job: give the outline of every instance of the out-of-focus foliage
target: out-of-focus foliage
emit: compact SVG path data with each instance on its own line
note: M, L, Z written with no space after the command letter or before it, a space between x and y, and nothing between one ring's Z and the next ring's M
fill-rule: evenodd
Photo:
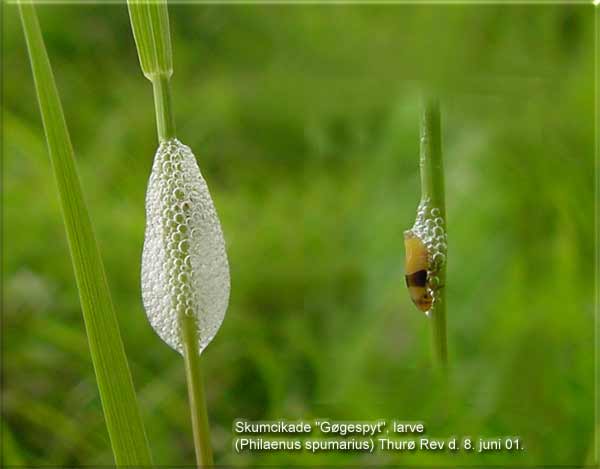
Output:
M179 138L194 149L220 214L228 246L232 275L232 302L221 331L203 355L216 461L221 464L582 464L590 450L593 425L593 207L593 79L593 15L587 6L259 6L174 5L170 8L174 61L173 89ZM3 462L9 464L107 464L112 460L84 334L78 300L16 7L4 7L4 159ZM156 144L150 84L141 76L125 4L41 6L38 10L75 147L85 191L101 247L156 463L173 466L194 461L182 362L152 331L142 310L139 284L146 184ZM442 98L449 241L447 296L452 392L447 397L437 389L430 365L428 324L410 302L403 284L402 231L411 226L418 201L418 85L427 82ZM360 455L264 453L237 455L231 449L231 422L236 418L418 419L426 422L429 435L521 436L527 449L517 454L460 455L425 453Z

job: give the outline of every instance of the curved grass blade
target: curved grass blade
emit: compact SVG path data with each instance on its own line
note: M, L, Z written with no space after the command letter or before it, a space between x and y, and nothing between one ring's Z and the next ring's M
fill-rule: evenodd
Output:
M55 81L34 7L30 2L18 3L25 36L52 166L58 189L60 203L81 303L88 341L107 427L116 463L120 466L152 466L152 460L131 377L101 257L84 200L74 158L74 154Z

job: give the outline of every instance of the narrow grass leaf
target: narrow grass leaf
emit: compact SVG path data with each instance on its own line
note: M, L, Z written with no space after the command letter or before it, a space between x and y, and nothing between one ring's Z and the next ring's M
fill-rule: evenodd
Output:
M38 99L52 166L58 189L59 197L80 298L90 351L110 439L116 463L120 466L148 466L152 464L150 452L133 385L100 253L85 203L76 167L74 154L55 81L34 7L31 3L18 3L28 49Z
M152 2L135 0L128 3L130 18L142 70L145 76L151 80L156 76L161 75L169 77L172 75L172 54L167 5L165 1L156 1Z

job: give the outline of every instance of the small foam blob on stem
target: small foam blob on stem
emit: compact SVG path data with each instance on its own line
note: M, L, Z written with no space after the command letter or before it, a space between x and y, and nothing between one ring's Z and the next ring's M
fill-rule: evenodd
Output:
M427 265L428 283L427 287L433 299L432 308L434 308L437 300L439 299L439 291L441 287L440 274L446 261L447 249L447 236L445 228L445 221L440 215L440 209L432 206L431 200L427 197L422 199L417 209L417 216L414 225L407 233L420 239L427 250ZM431 309L426 313L429 317Z

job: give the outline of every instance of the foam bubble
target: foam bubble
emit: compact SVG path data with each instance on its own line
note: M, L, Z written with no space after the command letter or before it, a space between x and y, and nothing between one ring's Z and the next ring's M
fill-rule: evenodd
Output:
M425 198L420 203L417 209L417 217L413 226L410 231L415 236L419 238L427 249L428 259L428 289L433 298L432 309L435 305L441 285L438 273L446 261L447 249L447 235L445 229L445 221L442 216L439 208L433 207L429 198Z
M175 138L161 143L156 153L146 196L146 211L147 221L142 260L142 298L149 321L156 332L171 348L183 354L178 315L196 316L198 325L198 347L201 352L215 336L222 323L228 305L230 289L230 275L224 240L219 220L206 183L202 176L192 151Z

